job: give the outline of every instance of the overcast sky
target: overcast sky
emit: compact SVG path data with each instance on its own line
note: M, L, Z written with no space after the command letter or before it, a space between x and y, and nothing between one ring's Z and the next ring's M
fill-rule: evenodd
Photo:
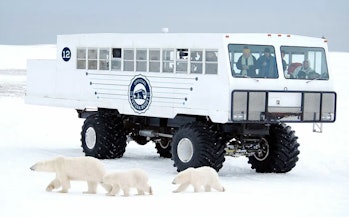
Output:
M56 44L56 35L61 34L107 32L128 33L137 33L160 32L162 27L168 27L172 33L187 32L223 32L238 33L253 32L276 33L287 33L318 37L325 36L329 41L329 51L349 51L349 1L343 0L215 0L123 0L0 0L0 44Z

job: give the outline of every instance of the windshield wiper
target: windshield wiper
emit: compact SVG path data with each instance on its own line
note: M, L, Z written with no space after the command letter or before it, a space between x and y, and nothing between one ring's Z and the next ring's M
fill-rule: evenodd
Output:
M259 82L259 79L245 75L244 75L241 77L252 79L256 81L257 82Z
M314 78L310 80L306 81L306 83L309 83L315 80L322 80L322 78L320 77L316 77L318 78Z
M256 79L256 78L245 75L243 75L235 74L234 77L243 78L247 78L257 81L255 82L259 82L259 79Z

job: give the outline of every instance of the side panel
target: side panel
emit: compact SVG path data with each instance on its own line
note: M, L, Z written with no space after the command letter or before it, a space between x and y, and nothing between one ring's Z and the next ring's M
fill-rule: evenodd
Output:
M85 77L87 86L89 86L87 90L93 97L95 107L111 108L118 109L120 113L124 114L157 117L173 118L178 114L209 116L214 122L226 122L229 117L229 105L230 97L225 97L223 93L228 91L228 83L216 75L169 75L149 73L137 73L111 72L104 73L92 72L88 72Z
M161 40L163 36L157 36L159 40L148 36L142 37L133 35L129 40L122 35L122 41L119 35L85 35L73 35L69 36L59 36L57 44L57 58L56 62L45 63L45 61L33 61L28 71L28 79L33 85L28 86L27 102L38 104L70 107L76 109L95 109L100 108L117 109L121 114L153 117L172 118L179 114L190 115L208 116L213 122L222 123L228 122L230 118L230 108L229 79L230 71L226 66L228 62L226 52L222 44L223 40L219 37L185 37L181 40L177 40L178 36ZM77 69L77 49L82 47L89 48L120 48L135 49L139 48L166 49L186 48L191 49L210 49L218 50L218 74L210 74L170 73L161 72L157 73L140 71L126 71Z
M56 60L28 60L26 96L24 100L28 103L32 104L56 106L67 107L78 109L83 109L91 107L95 107L93 101L95 97L89 90L89 86L86 77L81 74L70 70L58 72L56 66Z
M28 60L27 65L27 71L26 94L26 98L31 97L42 98L53 97L56 87L55 75L56 69L56 60Z

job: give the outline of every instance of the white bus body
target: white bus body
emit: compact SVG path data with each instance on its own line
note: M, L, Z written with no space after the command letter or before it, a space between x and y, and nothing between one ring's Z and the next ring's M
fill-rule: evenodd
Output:
M161 33L163 34L94 34L60 35L57 40L57 60L29 60L26 103L45 105L68 107L78 110L80 117L86 118L99 112L116 113L127 126L132 123L132 130L125 130L125 134L138 138L143 137L149 140L167 138L166 142L176 147L171 150L172 155L182 148L181 143L173 144L175 134L183 125L193 122L204 122L219 126L223 131L235 135L224 142L228 144L224 151L232 155L244 153L250 157L256 156L258 147L249 151L248 145L266 143L264 137L270 133L270 124L279 124L283 122L334 122L336 114L336 94L333 90L331 76L328 71L326 58L327 54L327 43L324 39L292 35L270 34L186 34ZM200 166L188 160L184 160L179 156L179 162L174 159L179 171L189 166ZM238 149L236 143L232 144L230 140L243 136L242 143L247 145ZM238 62L243 53L254 56L243 59L244 63ZM306 59L310 65L312 72L303 69ZM260 171L267 171L263 166L262 170L252 162L252 167ZM83 130L83 137L91 135ZM136 128L133 124L137 124L137 132L130 132ZM270 56L263 62L264 55ZM106 158L102 154L95 157ZM222 166L214 165L217 170ZM283 169L275 172L285 172ZM281 53L285 53L283 59Z

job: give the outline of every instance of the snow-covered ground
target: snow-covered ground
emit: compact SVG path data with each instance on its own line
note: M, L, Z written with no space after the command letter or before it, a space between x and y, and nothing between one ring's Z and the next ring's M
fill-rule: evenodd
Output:
M335 80L338 96L337 121L333 124L325 124L323 134L312 133L312 124L291 124L299 140L301 153L296 167L288 174L259 174L250 169L246 158L237 158L227 157L223 167L218 174L227 192L193 193L191 188L184 193L178 194L171 193L177 187L170 183L177 173L170 159L159 158L154 145L150 143L143 147L132 142L127 147L124 157L120 159L102 161L108 170L117 170L138 167L148 171L154 196L106 197L104 189L99 187L97 195L85 195L80 192L87 190L86 182L73 182L69 193L63 194L45 191L46 186L54 178L54 174L33 172L28 168L36 162L60 155L67 156L83 156L80 144L80 132L83 120L78 118L75 110L24 104L25 71L14 70L3 62L0 67L0 169L2 173L0 181L0 216L31 216L35 217L46 216L118 216L126 214L130 216L142 215L159 216L238 216L317 216L349 216L349 146L346 140L348 119L349 100L348 85L349 53L330 53L331 73ZM16 63L13 59L8 62L20 69L26 69L23 60ZM42 46L42 53L47 52L47 55L52 55L53 49ZM15 49L7 48L10 54L12 49L21 52L17 47ZM2 56L3 46L0 46L0 57Z

